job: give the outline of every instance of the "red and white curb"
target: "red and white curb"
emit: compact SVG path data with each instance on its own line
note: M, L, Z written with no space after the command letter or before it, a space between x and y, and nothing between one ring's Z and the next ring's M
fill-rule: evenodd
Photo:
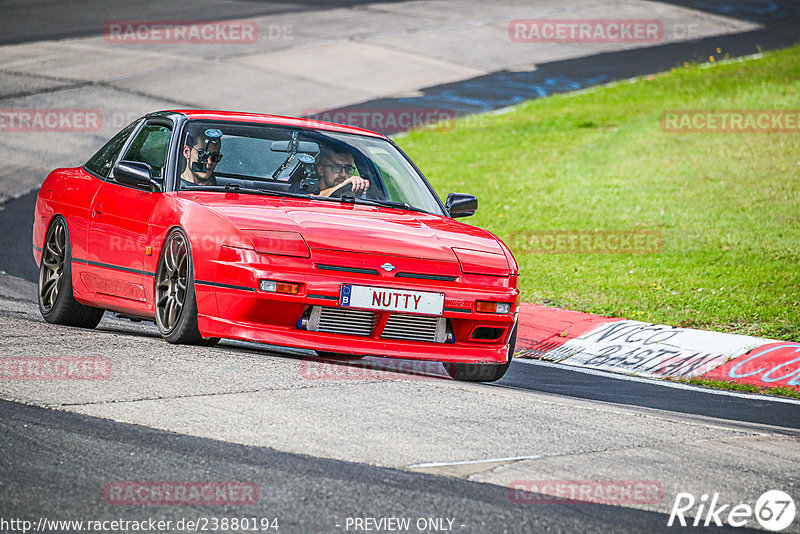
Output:
M567 365L653 378L690 378L699 377L750 384L762 387L786 386L800 389L800 343L788 342L748 336L659 325L637 321L605 317L531 304L521 304L519 311L518 335L515 351L518 358L535 358Z

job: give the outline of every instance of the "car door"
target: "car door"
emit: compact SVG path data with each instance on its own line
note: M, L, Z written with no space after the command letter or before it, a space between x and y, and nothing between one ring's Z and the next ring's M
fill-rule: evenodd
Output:
M154 273L144 271L145 260L148 250L148 225L153 211L162 194L116 181L113 170L97 192L90 210L87 245L88 253L87 269L91 272L90 278L93 289L109 308L124 311L143 310L146 298L144 287L145 282L152 284ZM128 144L121 160L145 163L149 165L155 178L162 181L172 128L172 124L168 119L160 118L146 121Z

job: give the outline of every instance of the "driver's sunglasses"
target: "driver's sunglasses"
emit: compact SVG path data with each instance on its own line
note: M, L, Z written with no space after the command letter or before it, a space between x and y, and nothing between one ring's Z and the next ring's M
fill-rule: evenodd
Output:
M223 154L219 153L215 153L209 152L192 147L192 149L196 151L200 157L204 157L207 153L208 160L214 163L218 163L223 157Z
M349 175L353 175L357 168L353 165L347 164L349 165L331 164L324 164L320 166L322 166L330 168L333 173L338 174L344 172Z

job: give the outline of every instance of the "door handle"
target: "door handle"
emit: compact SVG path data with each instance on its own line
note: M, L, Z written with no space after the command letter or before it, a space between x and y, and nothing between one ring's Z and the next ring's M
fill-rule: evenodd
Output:
M102 214L102 205L94 205L92 208L92 217L95 218L99 218Z

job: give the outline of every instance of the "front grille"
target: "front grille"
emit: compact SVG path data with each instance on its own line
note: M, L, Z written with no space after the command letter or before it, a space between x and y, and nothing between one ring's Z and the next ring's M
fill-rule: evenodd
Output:
M442 317L437 317L419 316L399 314L392 314L388 320L381 336L382 338L434 342L443 343L446 336L446 319Z
M379 271L373 269L342 266L331 265L321 264L316 264L317 269L331 271L335 271L366 274L379 275Z
M310 315L308 325L308 330L313 331L332 333L365 336L371 335L377 321L376 315L372 312L338 307L318 306L314 306Z
M456 280L456 276L443 275L435 274L413 273L409 272L399 272L395 274L396 279L397 278L426 279L427 280L452 281Z

